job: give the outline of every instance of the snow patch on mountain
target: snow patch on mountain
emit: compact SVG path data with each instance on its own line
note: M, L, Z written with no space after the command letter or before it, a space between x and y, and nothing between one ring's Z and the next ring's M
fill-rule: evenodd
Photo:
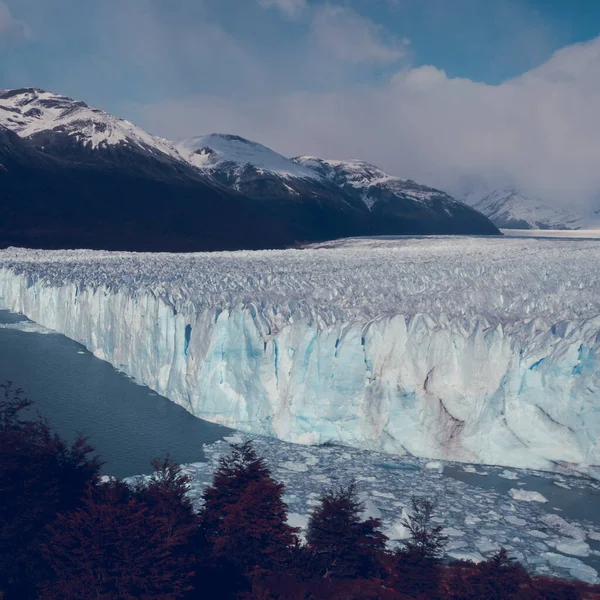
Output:
M263 145L235 135L223 134L212 134L178 141L174 145L183 158L195 167L209 170L232 164L242 168L251 166L259 171L268 172L286 178L316 179L315 173Z
M6 91L0 94L0 125L4 126L25 139L48 132L64 133L86 146L95 149L122 144L137 146L145 150L169 155L174 158L181 159L169 141L153 136L128 121L114 117L81 101L76 101L68 97L33 88Z
M452 203L459 203L448 195L438 190L421 185L411 180L394 176L367 162L359 160L326 160L311 156L302 156L291 159L296 163L311 169L324 179L328 179L347 191L353 190L359 193L365 203L370 209L378 200L376 190L385 190L395 195L411 199L420 202L427 202L433 199L442 197Z

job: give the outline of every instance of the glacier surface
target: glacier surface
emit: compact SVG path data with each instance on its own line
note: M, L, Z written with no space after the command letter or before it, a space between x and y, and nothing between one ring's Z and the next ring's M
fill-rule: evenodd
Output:
M573 239L430 237L424 238L343 240L299 250L190 254L144 254L80 251L43 251L12 249L0 251L0 304L85 345L93 353L203 419L243 430L304 444L335 442L360 448L469 462L542 469L573 468L596 476L600 474L600 370L597 358L600 344L600 241Z

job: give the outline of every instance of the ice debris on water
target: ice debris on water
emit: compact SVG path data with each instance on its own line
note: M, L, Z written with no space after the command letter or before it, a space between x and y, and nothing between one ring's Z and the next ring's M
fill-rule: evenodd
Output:
M412 470L391 470L384 467L384 455L377 452L334 446L325 446L308 448L264 437L251 438L244 433L227 438L238 443L253 438L257 452L266 458L275 478L285 484L290 523L306 532L310 511L316 506L323 491L343 485L355 478L359 496L364 504L364 517L381 518L383 532L388 536L390 548L396 547L411 536L406 524L411 514L411 498L416 495L437 501L434 522L442 526L449 537L448 555L456 559L481 561L491 557L502 545L529 570L562 577L573 577L596 583L593 558L586 532L597 533L597 525L570 520L548 513L546 505L536 502L508 502L505 493L470 485L432 469L424 468L428 461L416 458L404 459L404 463L412 464L419 468ZM201 505L202 490L210 483L219 458L230 451L230 444L222 441L204 447L207 462L183 466L183 472L191 477L189 494L197 506ZM570 477L568 482L583 492L592 486L587 480ZM446 463L444 473L450 472L457 465ZM289 465L301 465L307 468L288 469ZM517 472L519 476L532 475L529 471ZM501 469L489 467L490 472L500 473ZM539 474L551 480L553 474ZM583 554L590 547L590 555Z

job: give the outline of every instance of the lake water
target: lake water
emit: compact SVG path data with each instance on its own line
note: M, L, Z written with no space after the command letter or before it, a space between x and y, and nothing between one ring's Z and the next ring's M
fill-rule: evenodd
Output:
M516 489L539 492L547 499L547 503L531 503L531 508L558 515L568 521L578 521L587 530L594 526L600 527L600 482L586 478L548 473L479 465L471 465L477 473L465 471L465 466L453 464L445 467L444 474L476 488L493 491L509 498L509 490ZM589 539L585 540L592 549L593 555L579 558L586 564L600 572L600 541ZM506 473L515 479L506 479Z
M136 383L107 363L96 358L81 345L59 334L34 332L39 328L21 315L0 309L0 382L12 381L15 387L24 388L38 410L65 439L73 440L79 431L85 435L105 462L103 472L121 477L150 472L152 459L169 455L178 463L204 461L202 445L216 441L231 433L230 429L200 420L167 399Z
M508 495L510 489L519 489L539 492L549 501L541 506L549 512L557 514L567 519L573 519L591 522L600 526L600 490L597 482L577 477L566 477L548 473L530 474L526 471L521 471L514 469L509 469L516 479L511 480L501 476L503 468L476 465L476 469L480 472L485 472L485 475L465 471L463 467L457 466L446 466L444 474L460 480L467 484L493 490L499 493ZM563 485L568 485L570 490L556 484L557 481Z

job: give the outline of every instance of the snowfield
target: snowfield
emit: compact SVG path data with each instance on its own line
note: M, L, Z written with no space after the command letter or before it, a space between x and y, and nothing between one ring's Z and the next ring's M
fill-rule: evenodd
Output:
M318 179L317 175L311 170L293 162L285 157L262 145L234 135L220 134L212 134L178 141L175 146L179 153L186 161L200 169L210 169L229 163L242 168L248 165L284 177L294 177L304 179Z
M305 444L334 442L365 449L468 462L540 469L571 468L600 477L600 366L597 359L600 348L600 241L575 239L432 237L346 240L299 250L196 254L139 254L81 251L41 251L10 249L0 252L0 304L85 345L91 352L202 418L242 430Z

